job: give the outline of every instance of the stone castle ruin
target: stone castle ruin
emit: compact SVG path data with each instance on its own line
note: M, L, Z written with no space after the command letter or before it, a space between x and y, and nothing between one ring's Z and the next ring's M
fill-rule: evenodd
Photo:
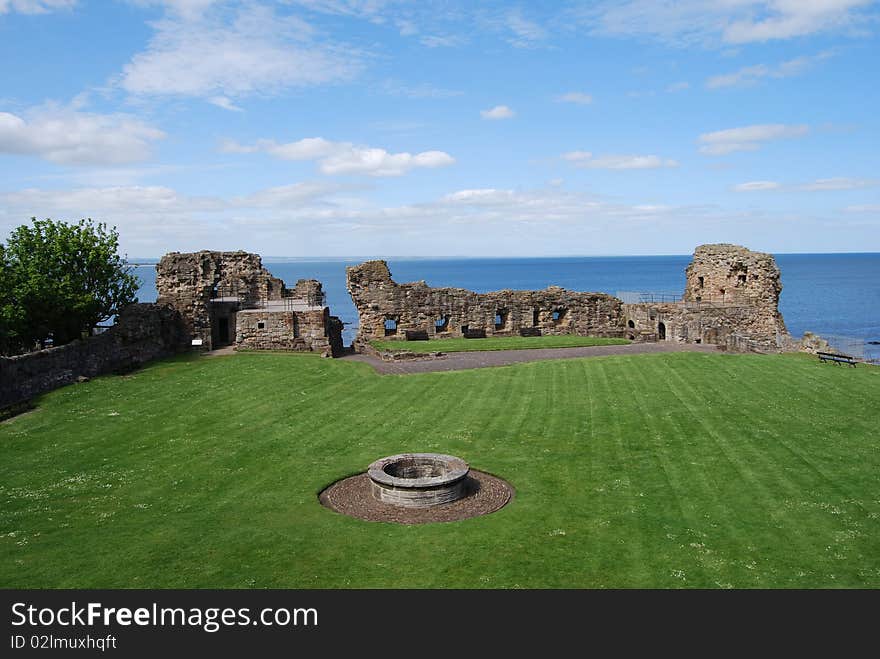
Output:
M734 245L715 244L698 247L686 272L686 290L680 299L656 303L639 300L627 302L605 293L574 292L554 286L540 291L505 290L482 294L462 289L429 287L424 281L402 284L395 283L385 261L370 261L347 269L347 286L359 314L359 329L354 345L356 350L370 350L368 342L378 339L400 340L463 337L561 334L629 338L636 341L669 341L718 345L733 351L777 351L793 348L777 305L781 288L779 270L772 256Z
M259 350L267 349L322 352L326 356L342 353L342 322L329 313L321 283L315 280L300 279L293 289L287 289L283 281L272 276L262 265L260 255L244 252L201 251L194 253L168 253L157 264L157 304L171 307L179 313L193 346L206 350L232 345L238 348Z
M359 314L359 329L354 344L355 351L372 352L369 342L376 339L408 340L456 337L568 335L622 337L637 341L663 341L710 344L736 352L827 351L827 343L808 333L801 342L791 340L779 311L780 273L772 256L734 245L716 244L699 246L687 268L684 295L654 301L650 296L579 292L553 287L538 291L505 290L483 294L456 288L431 288L423 281L404 284L395 283L385 261L370 261L347 269L347 286ZM225 346L256 350L314 351L330 357L343 354L342 321L329 313L321 282L301 278L291 290L264 268L259 255L245 252L202 251L194 253L168 253L157 266L158 303L132 305L121 312L116 324L104 333L61 346L13 357L0 357L0 409L19 405L42 392L103 373L127 371L153 359L188 350L209 350Z
M621 300L603 293L582 293L553 286L541 291L521 291L505 290L482 294L458 288L431 288L424 281L402 284L393 282L386 261L369 261L358 266L346 268L348 288L359 314L359 329L355 342L356 350L376 339L404 339L415 334L426 334L428 338L565 334L600 336L621 336L623 324Z
M777 305L782 288L779 268L770 254L754 252L740 246L725 244L711 244L698 247L687 269L685 290L681 300L673 303L636 303L623 305L627 320L627 338L643 337L687 343L703 343L723 346L729 350L743 352L775 352L794 348Z

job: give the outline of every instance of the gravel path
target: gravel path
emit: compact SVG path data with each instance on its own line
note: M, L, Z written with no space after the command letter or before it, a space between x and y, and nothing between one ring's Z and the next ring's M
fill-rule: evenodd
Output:
M439 358L428 358L386 362L372 356L360 354L346 355L342 359L367 363L373 366L376 371L382 374L404 374L460 370L499 366L543 360L590 357L612 355L645 354L675 352L716 352L717 348L711 345L693 344L680 344L672 342L661 343L636 343L625 345L618 345L564 348L550 348L515 350L462 352L448 353Z

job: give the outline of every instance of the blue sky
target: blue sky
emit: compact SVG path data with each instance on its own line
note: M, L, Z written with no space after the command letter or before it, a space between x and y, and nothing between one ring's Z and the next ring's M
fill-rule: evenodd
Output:
M156 256L172 250L239 249L283 256L519 256L689 253L700 242L733 242L772 252L880 251L880 84L880 5L870 0L710 0L528 3L379 0L0 0L0 235L34 216L73 220L86 216L118 226L123 250L133 256Z

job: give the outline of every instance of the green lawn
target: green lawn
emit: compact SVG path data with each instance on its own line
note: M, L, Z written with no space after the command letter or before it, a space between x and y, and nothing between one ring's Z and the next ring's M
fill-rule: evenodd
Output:
M424 341L372 341L370 345L379 350L407 350L419 353L425 353L438 351L447 352L511 350L542 348L558 348L629 344L630 340L618 338L588 337L565 335L549 335L536 337L491 337L480 339L453 338Z
M157 363L128 377L111 376L61 389L44 397L37 410L0 425L0 587L303 587L338 588L383 587L880 587L880 368L832 366L808 357L676 353L537 362L501 368L404 376L377 376L367 364L302 355L249 353L217 358L187 358ZM315 495L331 481L363 470L375 458L403 451L434 451L460 455L475 467L506 477L518 490L512 503L497 513L455 523L408 527L349 519L319 506Z

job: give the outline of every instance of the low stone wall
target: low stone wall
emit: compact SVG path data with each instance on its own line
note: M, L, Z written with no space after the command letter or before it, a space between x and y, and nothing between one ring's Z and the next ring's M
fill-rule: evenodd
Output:
M637 341L646 336L653 341L670 341L678 343L700 343L717 345L734 352L777 352L790 350L790 337L782 331L777 330L749 333L754 315L754 307L746 305L714 306L710 304L693 303L644 304L623 304L624 312L627 322L627 337Z
M342 322L337 318L329 315L329 309L325 307L321 310L299 311L289 311L258 309L241 310L236 315L236 329L235 344L237 348L248 350L284 350L321 352L324 356L337 356L342 353Z
M0 357L0 409L16 404L41 394L82 379L109 373L129 371L157 358L168 356L186 349L188 336L178 313L172 309L154 304L133 304L123 310L114 326L101 334L60 346L11 357Z

